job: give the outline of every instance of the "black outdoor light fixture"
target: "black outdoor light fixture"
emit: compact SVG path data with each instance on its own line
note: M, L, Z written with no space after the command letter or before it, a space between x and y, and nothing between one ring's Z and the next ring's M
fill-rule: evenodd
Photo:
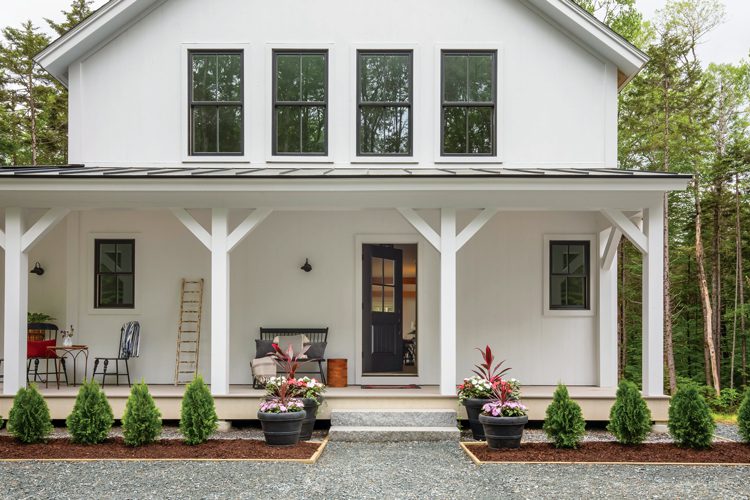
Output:
M30 271L30 273L35 274L39 276L43 275L45 272L40 263L37 261L34 266Z
M309 264L309 259L306 258L304 265L299 269L301 269L307 273L309 273L312 269L312 267L310 263Z

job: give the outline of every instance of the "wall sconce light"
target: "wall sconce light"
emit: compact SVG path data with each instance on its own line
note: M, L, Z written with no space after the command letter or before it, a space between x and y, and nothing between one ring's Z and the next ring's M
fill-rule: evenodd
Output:
M299 268L307 273L309 273L312 269L312 267L310 263L309 264L309 259L306 258L304 265L300 267L302 268Z
M34 266L30 271L30 273L35 274L39 276L44 275L45 271L42 267L38 261L37 261Z

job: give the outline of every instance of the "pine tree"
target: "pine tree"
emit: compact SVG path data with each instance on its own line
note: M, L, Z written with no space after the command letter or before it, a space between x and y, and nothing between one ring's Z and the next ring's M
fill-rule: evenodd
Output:
M65 422L74 442L85 444L97 444L106 440L114 420L112 409L104 393L96 382L92 380L83 384L78 393L72 412Z
M122 425L125 444L131 446L139 446L152 443L156 440L161 433L162 427L161 414L149 392L148 387L144 382L133 384L130 395L126 404L126 408L122 418Z
M632 382L623 379L619 385L616 396L616 400L610 412L610 420L607 429L614 434L618 441L623 444L638 444L642 443L650 430L651 424L651 413L637 386Z
M553 442L557 448L577 448L585 435L585 421L583 418L581 407L569 397L568 389L564 384L559 383L553 395L553 400L547 408L543 429L547 435Z
M712 442L715 425L708 405L695 384L686 384L678 389L677 393L672 398L669 410L669 419L668 426L670 433L678 446L700 449L710 447Z
M53 431L49 409L44 399L37 389L35 384L31 384L28 388L20 388L16 395L8 419L8 432L23 443L29 444L42 442Z
M184 437L187 444L193 445L205 443L216 430L218 419L213 398L208 387L204 382L201 376L197 376L187 387L182 401L180 425L180 430Z
M745 394L742 402L739 408L737 421L738 422L739 433L745 442L750 443L750 386L745 390Z

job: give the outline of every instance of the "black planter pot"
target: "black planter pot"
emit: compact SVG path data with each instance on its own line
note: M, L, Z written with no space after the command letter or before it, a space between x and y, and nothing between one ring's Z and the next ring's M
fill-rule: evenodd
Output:
M302 423L301 431L299 441L307 441L311 439L317 415L318 403L314 398L302 398L304 408L306 415Z
M302 423L306 416L306 411L298 411L300 412L278 413L272 413L258 412L258 419L260 420L264 434L266 443L272 446L290 446L295 445L299 442Z
M479 416L482 410L483 405L490 401L487 399L476 399L470 398L468 399L464 399L462 403L465 407L473 437L476 440L481 441L485 440L485 432L483 427L479 420Z
M480 415L479 420L484 428L487 444L490 449L514 449L520 447L523 431L528 420L528 416L516 417L496 417L484 415Z

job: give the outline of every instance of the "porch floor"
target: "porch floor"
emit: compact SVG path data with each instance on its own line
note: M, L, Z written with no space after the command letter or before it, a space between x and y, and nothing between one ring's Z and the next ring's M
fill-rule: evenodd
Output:
M417 389L364 389L360 386L349 386L344 388L328 388L325 395L325 402L319 411L319 419L328 419L332 409L454 409L459 411L459 418L466 418L463 408L458 405L456 397L440 395L438 386L423 386ZM231 385L229 395L215 397L219 418L227 420L246 420L255 418L260 399L264 395L262 390L254 389L249 385ZM591 386L570 386L569 390L572 398L578 401L587 420L607 420L610 408L615 398L616 388L606 388ZM179 418L181 398L186 387L167 384L155 384L148 387L162 413L164 419L175 420ZM71 411L78 387L62 386L58 389L51 384L47 389L42 384L40 389L48 403L53 419L64 419ZM522 391L523 402L529 409L530 420L543 420L545 411L552 398L556 386L523 386ZM116 386L109 385L104 388L117 419L121 416L130 390L126 385ZM664 396L646 398L655 421L666 421L669 399ZM12 403L12 396L0 396L0 415L7 415Z

